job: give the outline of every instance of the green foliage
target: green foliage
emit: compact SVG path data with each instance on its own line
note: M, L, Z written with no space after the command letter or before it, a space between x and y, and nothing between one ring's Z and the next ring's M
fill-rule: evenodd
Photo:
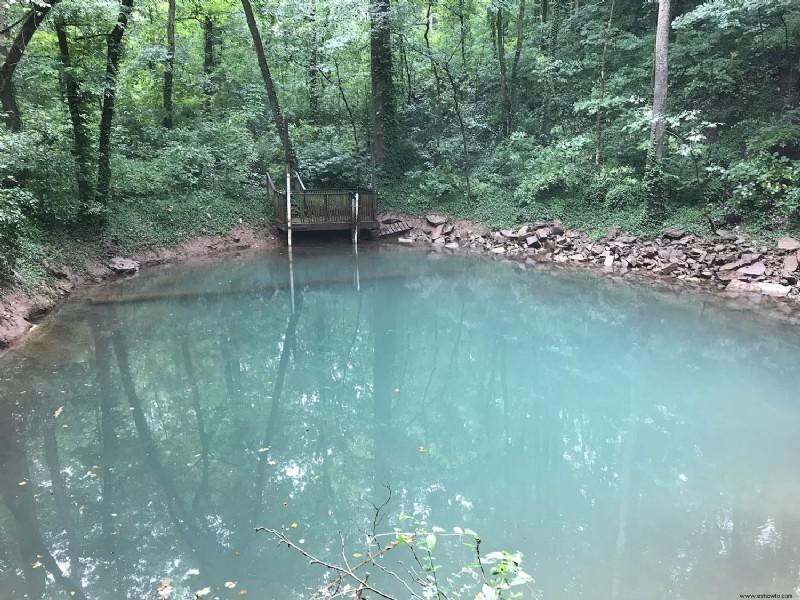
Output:
M35 204L35 200L29 192L15 187L11 188L0 187L0 276L8 278L19 257L21 238L25 230L29 226L27 217L25 213L31 210Z
M415 559L422 567L427 579L422 591L424 598L434 600L444 597L456 599L465 598L472 600L512 600L523 597L522 593L514 588L531 585L535 580L521 568L523 556L520 552L497 551L486 554L481 553L482 538L472 529L454 527L451 533L438 526L429 527L425 521L409 515L400 515L400 522L409 521L416 527L412 533L395 527L394 542L401 546L409 546ZM439 540L456 541L475 555L455 573L444 572L443 567L438 564L435 553ZM475 595L475 582L480 586L480 591Z

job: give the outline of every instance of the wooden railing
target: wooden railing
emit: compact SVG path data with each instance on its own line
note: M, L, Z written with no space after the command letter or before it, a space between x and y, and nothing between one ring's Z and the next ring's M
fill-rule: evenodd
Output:
M295 172L296 182L295 189L291 195L291 226L299 225L304 229L315 229L317 224L325 228L337 228L346 229L353 226L353 195L358 192L358 222L360 227L372 228L377 226L377 193L372 189L340 190L307 190L300 178ZM267 174L269 186L269 196L273 206L276 221L280 227L285 227L287 223L286 193L277 189L271 177Z

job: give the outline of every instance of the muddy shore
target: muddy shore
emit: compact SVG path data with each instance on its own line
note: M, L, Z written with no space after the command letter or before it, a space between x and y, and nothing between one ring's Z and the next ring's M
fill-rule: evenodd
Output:
M784 237L773 247L765 247L736 232L719 231L716 236L700 237L678 229L668 229L655 238L637 238L612 227L604 239L591 241L584 232L569 230L559 221L530 223L514 229L493 231L481 224L463 220L451 221L442 215L411 216L384 212L380 217L385 226L400 223L406 226L403 232L382 238L382 243L429 245L434 249L450 252L472 252L534 264L548 263L565 268L593 268L615 278L648 279L668 287L708 293L724 298L757 302L758 309L800 321L800 240ZM224 235L195 237L175 247L150 249L128 256L109 256L106 260L87 262L80 271L58 264L45 265L52 277L49 286L34 295L17 292L7 293L0 302L0 348L7 348L20 341L38 321L73 292L88 285L131 274L144 267L201 260L231 252L260 251L283 245L282 235L273 227L253 228L241 226Z

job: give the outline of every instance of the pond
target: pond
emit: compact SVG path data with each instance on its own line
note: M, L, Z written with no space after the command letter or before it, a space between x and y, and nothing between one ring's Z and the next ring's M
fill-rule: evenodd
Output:
M658 292L587 273L402 248L364 247L356 255L348 246L296 247L291 270L284 250L211 264L164 267L95 289L65 305L0 364L0 598L156 599L166 577L171 598L188 599L207 587L211 598L291 599L311 596L329 574L254 527L281 529L309 553L338 563L365 554L367 532L415 528L405 514L442 529L469 528L480 533L483 550L521 551L534 583L520 588L526 598L734 598L743 593L800 594L800 470L800 336L794 329L747 311L727 309L700 295ZM474 560L455 538L437 548L440 576ZM404 547L387 552L387 565L401 573L414 562ZM411 594L373 567L373 580L403 599ZM374 524L375 508L388 499L392 495Z

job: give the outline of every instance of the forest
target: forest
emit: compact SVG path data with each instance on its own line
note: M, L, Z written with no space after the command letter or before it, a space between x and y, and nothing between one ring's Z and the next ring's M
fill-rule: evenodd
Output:
M168 245L198 234L224 232L238 223L263 223L272 215L266 199L266 172L279 177L289 165L315 186L377 186L382 208L413 214L434 210L500 227L548 217L597 235L613 224L642 235L675 224L701 233L717 227L741 227L764 237L795 229L800 216L800 5L794 0L404 0L240 0L4 0L0 12L0 86L4 125L0 127L0 255L3 281L25 286L42 280L46 260L75 261L97 251L100 239L123 252L148 245Z

